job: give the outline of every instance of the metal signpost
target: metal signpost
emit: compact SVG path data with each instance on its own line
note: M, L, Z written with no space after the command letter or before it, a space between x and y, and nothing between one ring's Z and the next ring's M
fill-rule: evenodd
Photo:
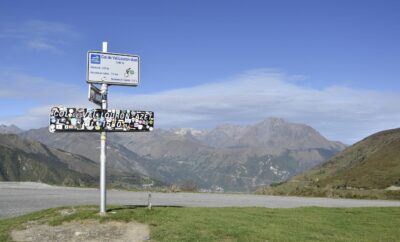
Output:
M102 52L94 51L89 51L87 55L87 82L89 86L88 100L102 107L101 109L52 107L50 115L50 121L49 130L51 133L58 132L101 132L100 143L101 150L100 153L100 214L106 215L106 148L107 132L141 132L152 131L154 126L154 113L150 111L120 110L108 110L108 102L107 97L108 89L108 85L136 86L139 84L139 56L134 55L107 53L107 42L103 42ZM97 88L94 84L101 84L101 89Z

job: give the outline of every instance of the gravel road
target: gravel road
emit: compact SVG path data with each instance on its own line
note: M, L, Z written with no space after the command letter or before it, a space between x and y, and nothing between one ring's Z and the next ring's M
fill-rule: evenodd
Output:
M293 197L271 196L244 194L220 194L198 193L152 193L152 202L153 206L159 205L168 206L203 207L257 207L280 208L288 208L314 206L323 207L375 207L400 206L400 201L365 200L343 199ZM99 190L88 188L75 188L51 186L45 184L25 182L0 182L0 218L10 217L20 215L47 208L71 205L99 204ZM107 193L107 204L136 205L147 205L148 192L131 192L125 191L109 190Z

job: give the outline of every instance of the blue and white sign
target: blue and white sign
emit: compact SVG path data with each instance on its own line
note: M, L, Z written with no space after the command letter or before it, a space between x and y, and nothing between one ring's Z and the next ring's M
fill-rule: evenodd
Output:
M93 64L100 64L101 62L101 58L99 54L91 54L90 59L90 63Z
M87 55L87 83L103 83L111 85L116 85L137 86L139 83L139 56L133 55L122 54L108 53L93 51L89 51Z

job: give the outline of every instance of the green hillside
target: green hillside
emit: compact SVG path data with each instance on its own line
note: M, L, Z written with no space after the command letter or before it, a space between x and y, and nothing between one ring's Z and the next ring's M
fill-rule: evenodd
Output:
M12 134L0 134L0 181L28 181L41 182L49 184L72 186L98 186L99 164L82 156L74 154L58 149L50 148L38 142L27 139L23 139L16 135ZM139 187L144 183L152 182L156 185L161 185L160 183L138 173L126 173L109 169L107 175L108 185L112 187L117 187L128 188Z
M259 193L281 195L329 196L352 197L385 198L388 199L400 199L400 180L400 129L394 129L376 133L349 147L329 161L317 166L311 170L293 178L287 182L273 186L264 188L259 190Z
M53 157L45 156L44 155L30 154L20 150L0 146L0 181L37 181L50 184L55 184L71 186L88 186L96 184L96 179L86 174L79 173L68 168L66 164L61 162Z

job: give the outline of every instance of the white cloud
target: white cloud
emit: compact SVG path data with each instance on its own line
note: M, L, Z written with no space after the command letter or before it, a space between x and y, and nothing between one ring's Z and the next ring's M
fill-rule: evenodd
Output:
M113 101L114 107L133 107L156 111L156 124L165 127L212 127L221 123L229 123L250 124L258 122L268 117L282 117L290 121L304 123L312 126L330 139L338 140L348 143L352 143L374 132L399 126L400 116L399 96L393 93L364 90L357 90L338 86L329 87L321 90L308 87L303 87L298 83L299 78L268 70L258 70L245 73L230 81L161 92L150 95L137 95L133 96L115 93L110 93L110 97Z
M26 48L31 50L40 51L44 51L49 52L54 54L58 54L63 53L62 49L68 44L68 41L76 40L80 35L69 25L61 23L44 21L36 20L28 20L28 21L17 23L9 23L0 25L0 38L15 40L17 43L21 44Z
M47 125L49 111L52 106L86 106L91 105L87 100L87 95L85 86L80 86L62 83L32 76L21 74L13 74L4 72L0 74L0 124L5 124L7 125L14 124L21 128L25 129L42 127Z
M110 108L125 108L155 111L156 119L156 127L183 127L210 128L222 123L251 124L261 121L267 117L282 117L289 121L308 124L316 129L329 139L338 140L350 144L375 132L386 129L398 127L400 118L400 97L394 93L352 89L347 87L333 86L322 89L318 89L302 86L298 76L292 76L279 72L268 70L255 70L243 74L233 79L217 83L211 83L193 87L177 89L142 95L129 95L124 93L114 92L111 86L109 92ZM34 100L41 100L41 104L27 111L32 120L32 128L47 125L47 114L51 104L57 105L61 104L73 106L95 106L86 101L86 95L85 87L69 86L61 84L49 83L45 90L41 90L39 95L30 95L28 90L18 95L25 95ZM8 124L12 122L23 127L23 118L15 116L0 121ZM59 91L63 90L57 104L52 99ZM0 92L0 97L5 95ZM45 103L42 99L47 99Z
M48 121L48 116L51 106L42 106L40 107L36 107L27 110L20 115L17 115L5 118L4 121L0 119L1 124L9 125L14 124L20 128L27 130L28 129L33 128L37 128L42 127L47 125Z
M50 81L46 79L38 77L22 74L17 74L6 72L1 72L0 75L0 98L20 98L29 99L29 101L48 101L52 98L58 97L59 98L75 96L75 93L80 92L82 88L78 86L74 85L66 84L54 81Z
M54 53L54 54L58 54L62 53L61 49L57 48L54 44L50 44L49 41L48 41L41 39L32 39L34 40L27 41L27 47L31 49L42 51L48 51Z

